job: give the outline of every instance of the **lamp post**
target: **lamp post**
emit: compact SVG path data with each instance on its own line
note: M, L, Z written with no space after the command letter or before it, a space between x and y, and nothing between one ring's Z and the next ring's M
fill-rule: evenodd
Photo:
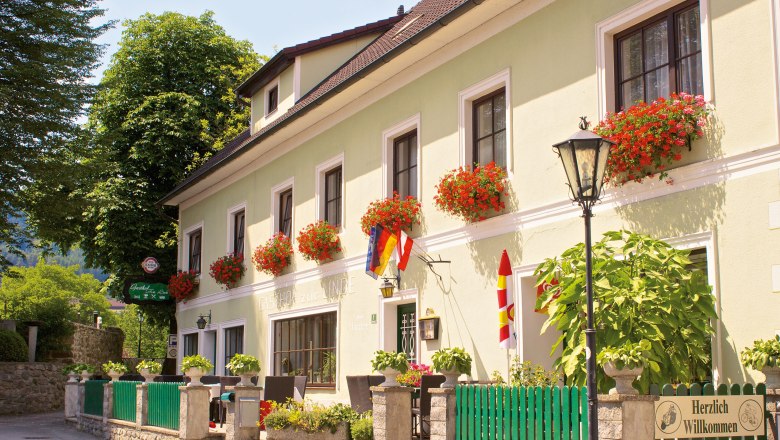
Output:
M585 225L586 283L587 313L586 349L589 427L589 439L598 440L598 416L597 412L598 402L596 383L596 339L593 316L593 290L592 267L591 228L592 207L600 198L610 148L613 143L587 130L588 123L585 117L581 117L580 130L568 139L553 146L563 164L571 193L572 199L582 207Z
M137 356L140 360L141 356L141 350L142 328L142 324L144 320L144 317L140 310L139 310L137 314L137 318L139 323L139 330L138 345L138 349Z

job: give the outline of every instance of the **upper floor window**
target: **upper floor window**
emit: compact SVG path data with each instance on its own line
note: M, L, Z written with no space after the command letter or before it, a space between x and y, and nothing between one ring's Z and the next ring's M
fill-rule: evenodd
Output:
M189 244L188 249L188 265L187 269L196 273L201 273L201 254L202 230L200 229L188 234L188 240Z
M245 223L245 210L241 210L233 214L232 252L237 255L244 253Z
M292 200L293 192L292 187L279 193L278 205L279 209L278 231L282 232L286 237L291 237L292 227Z
M507 143L506 126L506 91L504 87L494 92L473 102L472 110L473 114L473 141L472 162L483 165L493 162L502 167L506 168L506 147Z
M324 219L330 224L337 227L341 225L342 187L342 167L339 166L325 173L325 194Z
M655 16L615 35L615 54L616 102L618 108L627 108L640 100L650 102L659 97L666 97L673 93L704 94L704 87L702 65L702 46L699 1L689 1Z
M272 113L277 109L278 105L278 85L268 90L267 94L267 98L266 115Z
M402 198L409 196L417 197L417 131L414 130L395 139L393 145L393 191L397 192Z

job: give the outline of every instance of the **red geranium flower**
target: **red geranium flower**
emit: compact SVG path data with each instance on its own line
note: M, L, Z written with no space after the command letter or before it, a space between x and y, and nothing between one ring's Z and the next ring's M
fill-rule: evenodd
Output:
M298 249L306 260L313 260L320 262L326 261L333 258L333 254L341 250L340 241L338 234L338 228L324 221L318 221L307 226L300 232L297 241L298 245Z
M436 207L447 214L461 218L469 222L477 222L485 219L489 209L499 213L506 207L500 196L508 196L505 183L507 175L505 170L492 162L484 166L478 166L472 171L470 167L463 167L447 172L436 187L437 193L434 197Z
M255 250L253 256L253 260L255 267L258 271L264 272L275 276L279 275L285 267L289 265L293 251L289 237L279 232L267 241L265 245L258 246Z
M420 203L414 196L408 196L403 200L396 191L391 198L387 198L373 201L369 205L366 212L361 219L361 229L366 235L370 235L371 227L378 225L395 232L401 230L409 232L414 224L420 224Z
M229 254L218 259L210 265L210 276L219 284L221 284L228 289L233 288L243 275L245 271L245 268L243 264L244 259L243 254Z

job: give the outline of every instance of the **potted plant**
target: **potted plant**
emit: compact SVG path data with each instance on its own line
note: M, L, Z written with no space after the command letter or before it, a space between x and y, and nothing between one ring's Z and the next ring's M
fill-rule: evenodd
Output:
M63 368L63 373L67 374L68 378L68 382L75 383L73 382L78 382L78 377L81 375L86 381L89 377L90 371L93 371L93 367L89 365L81 363L75 363L67 366Z
M432 357L433 365L434 369L444 375L446 379L444 383L441 384L440 388L454 388L457 383L457 378L462 374L470 374L471 370L472 358L462 347L453 347L451 348L443 348L435 352Z
M682 159L682 152L694 140L704 135L702 129L706 124L709 111L703 95L671 94L669 99L659 98L649 104L642 102L616 113L611 113L595 127L594 132L615 143L611 148L605 178L612 185L619 186L631 181L641 182L644 178L654 176L657 172L660 180L667 177L667 167Z
M257 376L261 369L260 366L259 361L256 357L249 355L236 353L231 359L227 366L234 374L240 376L241 379L237 386L255 386L251 381L251 378Z
M332 259L334 254L341 251L341 245L337 227L331 225L326 221L323 220L307 225L299 234L297 239L298 249L306 260L312 260L321 263Z
M617 347L608 346L602 349L597 357L597 361L603 368L606 375L613 378L616 382L615 387L609 390L609 394L638 394L638 390L633 387L633 382L642 374L644 367L648 362L648 353L651 349L651 345L649 341L644 339L637 343L627 343Z
M358 421L360 417L350 406L340 403L328 406L316 403L288 401L284 403L273 402L271 412L265 416L262 421L267 429L267 439L272 440L295 440L299 439L318 440L328 440L333 439L348 440L350 431L350 425Z
M744 349L740 354L741 361L744 366L764 373L766 377L765 381L767 388L774 389L780 388L780 336L775 336L775 338L764 340L758 340L754 341L753 346Z
M469 167L463 167L447 172L440 180L436 187L437 193L434 197L435 204L438 209L452 216L459 217L468 222L477 222L485 219L491 209L495 212L501 212L505 207L502 197L508 196L506 182L507 174L505 170L492 162L483 166L476 166L473 170Z
M336 356L335 352L326 352L323 356L323 361L321 370L322 380L324 382L333 382L333 377L336 371Z
M385 376L385 381L379 386L388 387L397 387L401 386L397 381L398 375L405 372L408 368L408 361L406 353L390 352L377 350L371 363L373 370L382 374Z
M396 191L392 197L376 200L371 202L361 220L361 229L365 235L370 235L371 228L377 224L391 231L396 232L402 230L409 233L414 224L420 224L420 203L414 196L408 196L403 200Z
M172 298L174 298L177 302L185 300L193 293L198 280L198 274L193 270L188 271L179 271L170 277L168 285L168 291Z
M146 382L153 382L155 377L159 375L162 369L162 365L158 362L151 360L143 360L136 365L136 369L144 378Z
M413 362L409 363L407 371L398 376L398 381L401 385L409 387L420 387L421 380L423 375L431 375L432 373L431 367L421 363L420 364Z
M181 370L185 375L189 376L191 380L188 386L197 386L202 385L200 378L208 373L213 368L213 364L206 358L200 355L193 355L182 358Z
M219 284L228 289L233 288L245 273L245 268L243 263L244 259L243 254L229 254L219 258L210 265L210 276Z
M289 237L280 232L274 235L263 245L257 247L254 252L253 256L253 260L256 270L267 273L273 276L277 276L290 264L293 251Z
M124 374L128 371L127 367L122 363L110 361L103 364L102 365L103 370L108 374L111 379L111 383L117 381L120 376Z

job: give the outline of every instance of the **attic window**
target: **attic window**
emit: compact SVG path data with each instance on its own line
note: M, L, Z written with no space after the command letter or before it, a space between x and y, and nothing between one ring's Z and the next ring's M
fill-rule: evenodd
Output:
M406 30L414 23L419 19L425 15L423 13L412 18L397 31L395 33L392 38L397 38L400 34Z
M270 114L276 110L278 105L278 86L274 85L267 93L267 98L266 115Z

